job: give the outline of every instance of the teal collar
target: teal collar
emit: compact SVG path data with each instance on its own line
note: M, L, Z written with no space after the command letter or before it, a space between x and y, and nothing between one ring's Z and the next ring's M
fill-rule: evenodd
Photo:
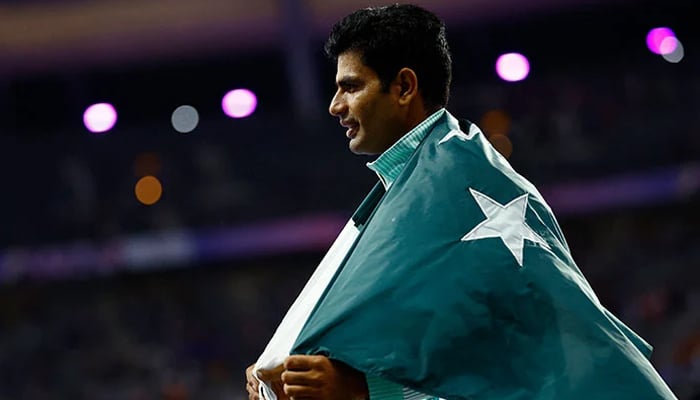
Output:
M388 189L398 176L411 155L430 131L435 123L443 116L446 110L442 108L428 117L402 137L374 161L367 164L367 167L377 174L385 189Z

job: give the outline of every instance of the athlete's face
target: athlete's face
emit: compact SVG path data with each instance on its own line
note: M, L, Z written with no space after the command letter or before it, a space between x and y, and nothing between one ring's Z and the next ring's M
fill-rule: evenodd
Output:
M348 146L352 152L358 154L380 154L386 150L404 134L405 116L401 109L399 102L399 91L394 89L394 84L390 85L389 90L383 90L381 81L375 71L364 64L359 53L352 51L348 51L338 56L337 65L336 84L337 90L331 102L329 109L330 114L339 118L342 126L347 128L346 135L350 141Z

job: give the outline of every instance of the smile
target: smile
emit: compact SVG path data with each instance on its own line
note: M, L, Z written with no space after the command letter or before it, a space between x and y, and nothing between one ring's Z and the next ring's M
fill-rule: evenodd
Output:
M346 137L350 139L351 139L355 138L358 132L358 126L352 126L351 128L350 126L346 132Z

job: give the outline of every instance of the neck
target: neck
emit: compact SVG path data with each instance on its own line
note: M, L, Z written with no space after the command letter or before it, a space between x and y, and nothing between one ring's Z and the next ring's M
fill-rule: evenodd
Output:
M406 128L404 133L407 133L431 115L442 107L425 108L422 103L413 103L410 108L408 114L406 121Z

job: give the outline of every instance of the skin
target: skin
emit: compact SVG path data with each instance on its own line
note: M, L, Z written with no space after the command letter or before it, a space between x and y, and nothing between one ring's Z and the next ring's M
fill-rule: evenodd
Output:
M382 84L374 70L363 64L360 53L353 51L347 51L339 56L337 61L336 90L329 108L330 114L340 119L341 125L347 128L346 135L349 139L349 148L353 153L371 155L381 154L435 110L427 110L419 90L418 78L411 68L402 68L386 90L382 90ZM273 370L259 370L259 377L270 385L280 400L363 400L369 397L365 374L337 361L324 356L304 355L292 355L285 360L284 364ZM253 375L254 364L246 369L246 387L250 400L258 400L258 381Z
M377 155L383 152L428 116L418 86L418 78L411 68L402 68L385 92L382 87L381 81L374 70L363 64L360 54L354 50L340 54L337 61L336 90L329 107L330 114L339 118L341 125L347 128L346 136L350 139L349 148L355 154Z
M280 400L363 400L368 398L368 390L364 374L342 363L323 356L293 355L287 358L282 366L273 370L259 370L259 376L263 381L268 382ZM259 400L258 391L258 382L253 375L254 365L250 365L246 371L247 383L246 387L250 400Z

